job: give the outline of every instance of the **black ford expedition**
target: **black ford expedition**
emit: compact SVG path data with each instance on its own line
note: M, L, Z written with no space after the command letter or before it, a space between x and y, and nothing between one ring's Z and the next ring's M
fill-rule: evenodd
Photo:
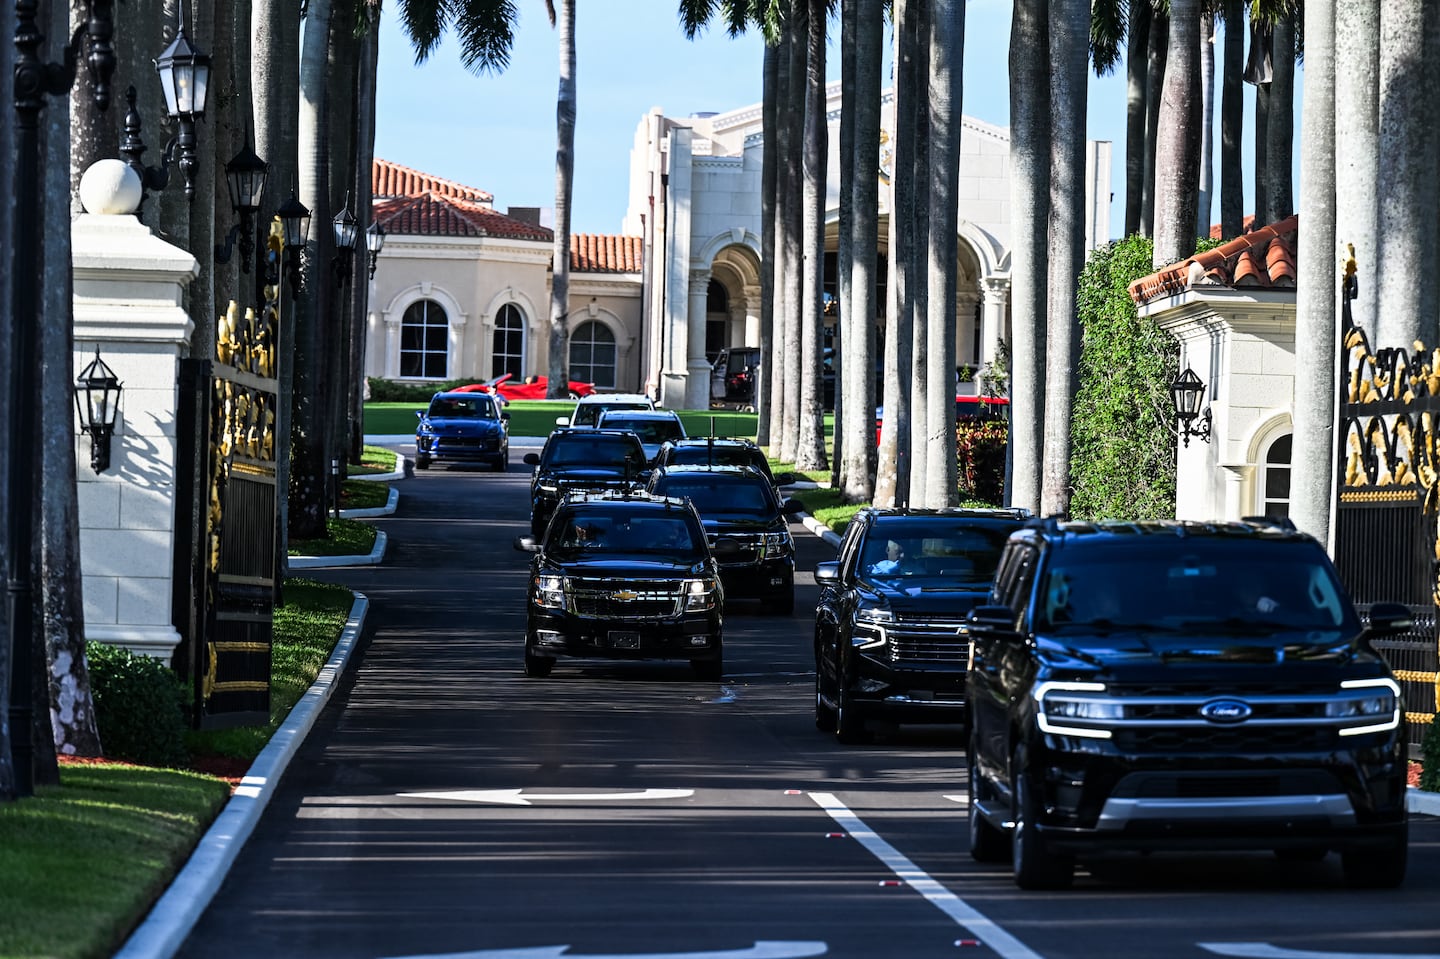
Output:
M1392 886L1404 881L1407 843L1405 729L1398 684L1369 641L1410 628L1406 607L1377 602L1364 628L1324 549L1308 535L1257 523L1122 522L1091 524L1045 520L1014 534L1007 545L988 604L970 612L972 662L967 681L973 721L969 765L971 852L981 862L1012 856L1015 882L1023 888L1059 888L1072 883L1075 858L1119 850L1186 849L1272 849L1281 857L1315 861L1336 850L1352 886Z

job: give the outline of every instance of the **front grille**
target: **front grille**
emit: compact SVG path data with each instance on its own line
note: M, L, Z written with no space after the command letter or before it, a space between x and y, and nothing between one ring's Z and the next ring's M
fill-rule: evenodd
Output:
M745 533L708 533L707 540L712 549L719 538L726 538L735 541L741 548L740 553L730 555L719 561L721 566L753 565L765 557L763 534Z
M571 612L578 617L617 620L655 620L672 618L680 614L684 596L681 582L674 580L657 581L590 579L572 579L568 599Z
M439 437L438 446L442 449L461 449L486 451L498 449L498 440L492 439L469 437Z
M1131 753L1226 753L1311 752L1334 748L1338 738L1331 728L1290 728L1262 727L1247 729L1241 727L1191 727L1180 729L1149 728L1135 729L1116 728L1112 741L1120 751Z
M968 659L969 649L968 635L958 621L935 617L906 615L886 627L891 661L897 664L930 665L965 665Z

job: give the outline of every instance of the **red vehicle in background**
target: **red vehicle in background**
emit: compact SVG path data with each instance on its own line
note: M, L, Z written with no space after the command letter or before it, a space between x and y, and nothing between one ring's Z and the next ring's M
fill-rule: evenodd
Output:
M1002 419L1007 416L1008 398L970 395L956 395L956 422L978 421L989 419ZM883 421L883 407L876 407L876 442L879 443Z
M528 382L520 383L512 382L513 374L507 373L486 382L459 387L455 392L479 391L492 393L499 396L503 401L546 399L548 380L546 376L531 376ZM569 381L568 399L577 399L597 392L593 384L577 381Z

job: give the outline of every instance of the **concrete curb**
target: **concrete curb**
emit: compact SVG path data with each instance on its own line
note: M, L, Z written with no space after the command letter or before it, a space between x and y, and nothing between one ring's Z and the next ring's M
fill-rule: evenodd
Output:
M1440 816L1440 792L1424 791L1414 787L1407 787L1406 804L1408 812L1431 816Z
M291 570L301 569L371 565L377 565L382 561L388 541L385 531L377 531L375 543L371 553L367 555L331 556L288 556L287 561L287 568Z
M373 482L390 482L404 479L413 473L413 465L410 459L397 453L396 462L396 469L389 473L379 474L355 474L347 475L346 479L351 480Z
M214 896L278 786L280 778L332 694L359 640L370 603L364 594L354 593L355 600L337 645L312 686L297 703L250 768L239 787L203 837L189 859L144 920L112 959L167 959L176 953Z
M389 495L385 506L381 507L341 510L340 514L341 518L356 519L391 515L396 512L399 496L399 491L393 487L389 491Z
M815 535L837 550L842 540L842 537L807 513L801 513L796 515L800 522Z

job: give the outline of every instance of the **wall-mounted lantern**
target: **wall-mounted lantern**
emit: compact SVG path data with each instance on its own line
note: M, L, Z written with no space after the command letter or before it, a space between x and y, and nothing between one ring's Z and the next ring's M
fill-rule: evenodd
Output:
M77 377L74 387L76 405L80 420L81 432L91 436L91 468L97 474L104 472L110 466L110 450L122 387L114 372L102 360L97 346L95 358Z
M344 208L333 218L333 224L336 253L331 265L337 285L343 285L349 282L352 274L354 255L358 239L358 225L355 217L348 208L349 198L347 193Z
M238 237L242 259L241 270L249 274L255 247L254 215L260 210L268 173L268 165L246 144L225 166L226 179L232 208L240 217L240 222L231 229L223 246L216 244L215 257L217 263L227 263Z
M211 66L210 57L194 48L185 34L183 21L184 3L177 7L177 31L173 41L155 62L162 84L168 115L178 123L179 130L174 142L178 155L178 164L185 180L185 196L193 201L197 171L195 122L204 117ZM171 153L168 145L165 153Z
M1179 434L1187 448L1191 438L1197 438L1207 443L1211 440L1212 418L1209 406L1201 410L1205 385L1188 365L1184 371L1170 386Z
M301 255L308 238L311 215L311 211L301 203L293 191L291 195L279 208L276 212L282 223L286 272L290 284L292 299L298 298L303 286L303 273Z
M378 263L378 257L383 247L386 235L384 228L378 222L372 221L366 233L367 248L369 253L369 278L373 281Z

